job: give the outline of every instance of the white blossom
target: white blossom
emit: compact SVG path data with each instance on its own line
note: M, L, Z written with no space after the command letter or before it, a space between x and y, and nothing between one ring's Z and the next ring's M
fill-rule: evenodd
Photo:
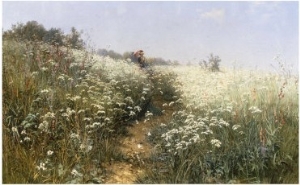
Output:
M39 166L36 166L37 169L43 171L47 170L46 165L46 164L41 162Z
M252 115L253 114L261 113L262 112L259 108L255 106L252 106L247 110L251 111Z
M234 130L236 130L242 126L238 125L233 125L232 128Z
M129 117L130 116L135 116L136 115L134 111L130 111Z
M217 139L212 139L211 142L211 144L217 147L218 149L220 147L222 143Z
M42 130L44 132L48 132L49 126L49 125L48 121L42 121L44 122L40 123L38 129Z
M173 101L169 103L169 106L172 106L174 103L174 101Z
M48 156L51 156L54 152L50 150L48 150L47 153Z
M31 140L30 137L28 137L28 136L24 138L24 141L30 141Z
M71 175L75 177L81 177L84 176L80 173L75 169L74 168L71 172Z
M41 94L48 94L49 92L49 90L47 89L43 89L42 91L41 89Z

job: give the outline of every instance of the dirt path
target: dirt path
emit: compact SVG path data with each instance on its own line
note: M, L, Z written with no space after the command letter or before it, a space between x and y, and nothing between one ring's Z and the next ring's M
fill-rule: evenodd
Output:
M124 138L120 141L121 145L120 149L126 158L123 162L114 162L110 165L106 167L107 172L107 176L104 183L111 184L133 184L138 177L143 175L145 167L147 164L147 158L149 158L152 152L156 151L150 144L147 140L147 135L151 133L151 129L163 123L167 123L171 119L173 111L172 107L165 107L161 106L166 102L162 100L161 101L156 98L152 105L166 111L160 116L153 116L149 121L142 120L134 124L128 128L129 136Z

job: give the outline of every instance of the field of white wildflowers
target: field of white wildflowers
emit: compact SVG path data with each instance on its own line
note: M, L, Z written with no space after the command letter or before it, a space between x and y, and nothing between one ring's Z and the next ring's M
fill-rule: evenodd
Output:
M219 72L209 72L198 66L181 66L175 67L170 66L166 67L155 67L159 71L171 71L177 73L177 90L183 94L179 100L183 103L182 108L173 114L173 120L169 123L165 123L155 130L151 139L158 143L156 147L161 148L161 153L156 155L157 159L161 159L165 165L155 168L156 171L166 171L163 175L157 172L145 178L147 183L153 181L160 183L238 183L277 183L281 182L298 183L298 177L298 99L298 78L294 76L287 77L282 75L252 71L224 69Z
M162 115L164 110L158 110L150 106L151 101L162 101L161 96L164 101L163 107L173 107L172 121L159 123L148 135L148 139L153 145L156 151L147 162L147 173L138 179L138 183L298 183L298 77L252 71L223 69L219 72L209 72L198 66L153 66L151 74L129 61L114 59L55 45L48 45L41 42L18 42L10 40L3 40L3 121L2 126L3 136L3 183L102 183L106 172L103 164L124 160L118 146L118 138L126 132L126 126L142 117L150 118L155 115Z
M86 52L53 45L47 45L41 42L31 42L21 43L8 40L3 42L3 141L3 159L4 163L3 176L3 182L36 183L84 183L94 178L94 181L101 182L104 171L100 164L111 161L111 159L120 160L122 154L118 151L116 138L123 133L130 120L135 120L144 114L154 92L152 83L149 79L149 74L139 69L139 67L131 62L120 60L115 60L108 57L102 57Z

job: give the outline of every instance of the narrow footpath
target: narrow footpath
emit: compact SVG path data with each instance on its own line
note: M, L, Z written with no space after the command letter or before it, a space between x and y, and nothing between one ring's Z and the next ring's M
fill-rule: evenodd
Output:
M107 175L105 179L104 183L109 184L133 184L138 177L142 176L145 171L147 164L147 162L152 153L155 152L155 148L153 148L147 140L147 135L151 134L151 130L162 123L167 123L172 119L173 108L167 106L163 107L163 103L168 103L161 98L163 97L157 97L152 100L152 105L165 111L161 116L153 116L150 120L146 121L142 119L127 128L129 133L127 137L122 138L120 142L121 144L120 148L122 152L126 159L123 161L116 161L106 166Z

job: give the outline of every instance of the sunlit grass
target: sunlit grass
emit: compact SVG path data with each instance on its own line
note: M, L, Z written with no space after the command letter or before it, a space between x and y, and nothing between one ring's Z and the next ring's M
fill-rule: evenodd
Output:
M4 40L3 49L3 183L86 183L92 180L101 183L105 175L105 164L115 161L123 161L123 156L119 149L118 138L125 134L127 125L143 117L145 122L155 116L162 115L148 139L152 142L156 152L147 163L148 168L145 176L139 178L138 182L145 183L298 183L298 77L252 71L233 70L221 68L221 72L210 72L194 66L186 67L181 66L175 67L153 67L152 71L142 70L131 62L102 57L83 51L36 42L19 42ZM165 111L172 116L171 120L164 119ZM153 102L163 104L159 107L153 107Z
M174 71L178 76L178 88L182 93L182 97L185 108L174 113L172 121L153 131L158 135L153 137L164 155L170 161L169 165L165 160L166 175L170 178L156 178L160 175L155 173L144 179L152 178L158 182L175 183L203 183L220 182L227 183L233 181L243 183L252 183L256 182L263 183L276 183L280 182L291 183L298 183L298 163L298 81L297 77L274 74L264 74L253 71L248 71L224 69L217 73L206 72L199 67L159 67L158 70L165 71Z
M4 40L3 45L3 150L3 183L84 183L92 179L101 183L105 175L103 164L123 160L122 154L119 150L118 138L126 132L126 126L132 121L139 119L144 116L148 119L149 115L154 115L148 109L152 96L162 93L166 95L169 100L177 100L174 93L172 83L165 80L168 85L161 83L162 79L175 80L171 78L166 78L159 73L143 71L136 65L130 62L122 60L114 60L108 57L101 57L87 52L54 45L48 45L41 42L18 42L11 40ZM160 110L156 110L160 115Z

